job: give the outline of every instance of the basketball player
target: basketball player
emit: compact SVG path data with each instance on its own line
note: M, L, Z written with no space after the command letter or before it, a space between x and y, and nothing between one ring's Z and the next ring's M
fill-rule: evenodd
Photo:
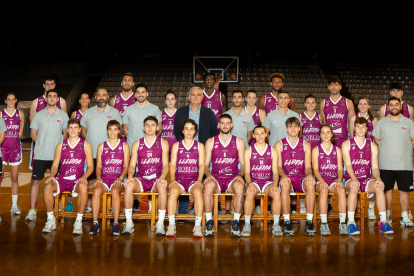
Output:
M170 177L171 181L169 186L168 209L168 214L169 224L167 228L166 236L175 236L176 232L175 215L177 208L177 200L180 195L185 192L189 193L194 197L195 221L195 225L193 229L193 237L202 237L202 227L201 227L203 208L203 186L202 182L205 168L205 152L204 145L198 142L193 139L198 130L198 127L195 121L191 119L186 119L181 123L180 130L184 135L184 140L175 143L172 148L170 168Z
M177 110L175 106L177 100L175 92L171 89L169 89L166 94L165 97L165 101L167 108L166 108L161 112L162 118L162 129L161 138L162 138L168 142L170 155L171 155L171 150L173 145L178 141L175 136L174 133L174 123L175 115Z
M169 146L167 141L155 135L159 130L158 119L153 116L149 116L144 119L143 128L145 135L144 137L134 142L132 146L132 154L128 171L128 178L124 184L125 189L124 196L124 200L126 223L124 224L123 235L131 235L134 231L134 226L132 219L133 192L154 192L158 193L158 199L159 219L156 225L155 235L160 236L165 236L164 223L165 215L167 204L167 180L165 179L169 170ZM133 178L137 165L138 171Z
M394 82L390 84L390 95L397 98L401 100L401 104L402 108L401 114L405 117L414 120L414 116L413 107L402 101L402 97L404 93L402 84L398 82ZM388 105L387 103L381 107L379 113L379 118L380 120L390 114Z
M49 178L45 181L43 197L47 213L47 223L41 232L50 232L56 229L55 219L53 211L54 203L54 196L66 191L71 191L73 198L78 196L78 210L76 220L74 224L73 234L82 234L82 219L86 207L88 195L88 183L87 178L94 171L93 164L92 148L90 143L79 136L81 129L79 120L71 118L68 122L68 126L67 130L69 138L57 144L51 172ZM85 160L87 165L87 171L84 170Z
M347 227L345 223L346 217L346 195L345 188L342 182L343 174L342 151L333 144L333 131L331 125L322 125L320 128L320 135L322 143L314 148L312 151L312 161L313 171L317 180L316 187L316 192L320 194L319 203L319 210L321 218L321 225L320 227L321 235L331 235L327 221L328 203L328 194L331 192L338 196L338 206L340 219L339 230L339 234L348 234Z
M276 150L266 143L266 131L259 121L259 124L253 129L253 135L256 139L256 143L245 151L244 159L245 163L245 181L247 182L246 191L246 199L244 203L245 224L242 232L242 236L250 236L251 230L250 220L253 209L253 200L258 193L264 193L272 198L272 202L274 221L272 232L274 236L282 236L283 233L279 224L281 205L280 191L278 185L279 176L278 171L278 156Z
M233 126L231 116L227 114L221 114L219 121L220 134L207 140L205 148L206 148L205 174L207 177L204 183L204 203L206 219L206 227L204 235L210 237L214 236L214 223L212 219L213 202L214 194L219 193L234 193L234 218L232 222L231 233L231 237L239 237L241 233L239 226L239 222L244 200L244 159L245 145L243 140L234 136L230 133ZM240 161L240 169L237 167ZM210 161L211 163L211 173L210 170Z
M215 90L215 75L212 73L206 73L204 76L204 85L205 87L203 91L204 96L203 98L202 105L209 108L215 113L217 121L218 123L220 115L227 111L227 104L225 95L220 92L221 91Z
M357 200L357 195L359 191L367 193L368 198L372 197L375 193L377 201L377 206L380 216L379 231L388 234L394 233L387 220L386 205L386 201L384 189L384 183L381 179L378 163L378 146L366 137L368 123L364 117L359 117L355 119L355 137L342 144L342 148L343 156L346 168L346 173L344 177L346 184L346 188L348 192L348 233L351 235L357 235L361 233L356 226L354 218ZM391 185L394 186L394 180Z
M341 85L341 80L336 76L335 76L328 79L328 88L330 92L331 96L322 101L320 105L320 112L322 123L330 125L332 127L334 135L334 145L341 148L342 143L348 139L348 133L347 122L348 118L352 118L355 114L354 106L351 100L344 97L340 95Z
M292 117L287 119L285 123L288 136L280 140L275 143L275 148L278 154L278 170L280 179L279 186L281 188L282 200L282 206L284 221L284 235L291 236L295 235L293 227L290 218L290 198L289 194L293 194L297 192L306 193L306 210L307 208L305 231L307 235L317 235L312 220L315 201L315 178L314 180L311 164L311 147L309 143L298 137L301 128L299 119Z
M81 105L81 109L77 110L72 112L71 117L71 119L75 118L79 120L79 121L81 120L83 115L85 112L89 107L90 101L89 94L87 93L82 93L80 97L79 102Z
M92 198L93 224L88 233L96 235L99 231L98 220L101 197L105 192L111 192L114 221L111 234L114 235L119 235L119 227L118 222L120 207L120 193L122 193L124 189L122 184L128 170L130 155L129 146L125 142L121 142L121 124L115 120L112 120L107 123L107 131L109 139L98 146L97 153L97 162L96 173L97 179L94 185L93 197Z
M3 117L0 117L0 146L3 142L5 137L5 133L7 130L7 128L4 121ZM0 170L0 185L3 178L3 173L4 169L2 167ZM2 159L2 152L0 149L0 159ZM1 221L1 216L0 218L0 223Z
M256 107L257 97L257 92L254 90L250 90L247 92L246 101L246 105L243 109L252 116L255 126L257 126L259 122L261 122L263 126L266 117L266 113L262 110ZM249 144L251 148L256 142L255 138L252 138L252 139Z
M22 136L24 127L24 113L16 109L15 105L17 101L16 97L14 93L8 93L5 101L6 103L6 108L2 111L1 116L3 119L7 129L4 134L4 140L1 144L2 168L3 173L7 164L10 166L10 177L12 185L11 187L12 201L11 213L15 215L20 215L21 213L20 209L17 205L19 184L18 183L18 179L19 167L22 162L22 153L20 140ZM3 179L3 175L0 175L0 187Z
M279 104L278 103L278 94L279 90L281 90L284 85L284 75L281 73L274 73L269 76L270 85L272 88L272 92L267 94L266 95L261 97L258 104L259 109L260 109L265 111L266 115L272 111L278 108ZM288 108L293 111L296 111L294 98L290 98L290 101L288 105Z

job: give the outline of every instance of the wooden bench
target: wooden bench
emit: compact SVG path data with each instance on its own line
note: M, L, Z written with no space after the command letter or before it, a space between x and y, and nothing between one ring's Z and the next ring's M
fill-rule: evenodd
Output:
M65 191L56 196L55 197L54 216L55 216L56 224L58 224L58 220L60 219L60 223L63 224L64 222L64 218L67 217L72 217L76 218L77 216L77 211L68 212L64 211L64 210L68 196L72 194L71 192L67 191ZM86 218L92 218L92 213L86 212L84 214L85 219ZM88 195L92 195L93 193L93 189L88 189ZM59 211L59 200L61 197L61 211ZM103 213L99 213L99 218L103 218Z

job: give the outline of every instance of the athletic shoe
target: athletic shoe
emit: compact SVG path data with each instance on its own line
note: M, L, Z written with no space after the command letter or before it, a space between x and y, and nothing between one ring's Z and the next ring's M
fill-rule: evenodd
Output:
M288 220L284 222L284 235L287 236L293 236L295 235L292 223Z
M350 223L348 226L348 234L351 235L359 235L360 233L360 232L355 223Z
M34 209L30 209L25 219L27 221L31 221L35 219L36 217L36 211Z
M307 220L305 224L305 231L306 235L311 236L315 236L316 234L316 232L313 222L309 220Z
M117 222L116 224L114 223L112 227L111 235L115 236L119 236L119 225Z
M81 234L83 233L82 228L82 221L80 221L76 220L73 227L74 227L73 234Z
M85 210L85 214L88 213L92 213L92 208L91 207L87 207ZM83 216L82 219L82 221L86 221L89 219L87 217Z
M18 207L18 206L14 204L15 205L12 205L10 212L14 214L15 215L20 215L21 213L20 207Z
M214 221L212 220L208 220L210 221L207 221L205 228L204 236L209 237L214 237Z
M239 224L239 221L237 220L232 220L231 233L231 237L240 237L241 235Z
M242 231L242 236L243 236L247 237L251 235L251 225L249 223L245 223L245 224Z
M376 218L375 211L374 213L374 208L369 208L368 211L368 219L375 220Z
M401 218L400 223L400 224L405 226L408 227L413 227L414 225L414 223L407 217L403 217L405 218Z
M164 225L163 223L157 223L155 227L155 235L158 236L165 236L165 232Z
M42 232L49 233L54 230L56 229L56 225L54 217L53 219L48 219L46 223L44 228L43 228Z
M300 210L300 214L306 214L306 208L305 207L301 207Z
M331 204L328 204L328 209L327 213L332 213L333 212L333 208Z
M202 237L202 227L198 225L194 227L193 230L193 237Z
M276 224L272 226L272 234L275 236L283 236L283 234L281 226L278 224Z
M259 215L261 214L261 209L260 205L257 205L254 210L254 214Z
M379 232L383 232L385 234L393 234L394 232L393 230L387 222L380 222L379 231Z
M97 235L98 232L99 234L99 225L96 223L97 224L93 223L91 228L90 229L89 234ZM119 232L118 233L119 235Z
M226 224L230 222L229 220L220 220L220 222L219 220L220 224ZM231 215L231 211L230 210L226 210L225 214L222 210L221 212L226 215ZM220 210L219 213L220 215Z
M126 222L127 223L123 223L124 228L123 229L122 234L125 235L131 235L134 231L134 225L131 221L130 223Z
M340 223L339 226L339 234L342 235L348 235L348 229L346 223Z
M66 205L65 212L73 212L73 204L74 203L70 202Z
M166 236L173 237L176 235L176 224L169 224L167 228Z
M291 223L294 224L299 224L300 222L300 221L295 219L291 219ZM291 214L297 214L299 213L295 210L293 210L292 209Z
M320 227L320 231L322 236L329 235L331 235L331 232L330 232L328 223L322 223Z
M133 208L133 212L141 212L140 207L140 205L139 200L134 200Z

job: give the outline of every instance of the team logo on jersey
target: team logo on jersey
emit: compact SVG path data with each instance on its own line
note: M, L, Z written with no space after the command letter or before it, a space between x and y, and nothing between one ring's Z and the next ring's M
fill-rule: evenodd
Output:
M121 150L122 148L122 146L118 146L120 147L117 149Z
M242 121L243 124L247 124L247 121Z
M218 92L215 96L217 99L219 96Z
M352 146L352 150L355 150L355 146Z
M58 123L62 123L62 120L58 119L57 120Z
M285 145L284 150L287 150L287 146L286 147Z
M235 143L234 139L232 142L233 146Z
M336 151L333 151L333 155L336 155Z
M268 99L268 102L271 102L271 99Z
M156 145L159 145L159 141L156 141Z
M402 127L403 130L407 130L407 128L406 127Z
M218 144L217 146L216 144L214 148L218 148Z
M196 149L196 146L194 146L193 149Z
M256 159L257 157L255 154L252 158L252 159Z
M112 116L108 115L107 117L108 119L112 119Z
M267 155L270 155L270 152L267 152Z

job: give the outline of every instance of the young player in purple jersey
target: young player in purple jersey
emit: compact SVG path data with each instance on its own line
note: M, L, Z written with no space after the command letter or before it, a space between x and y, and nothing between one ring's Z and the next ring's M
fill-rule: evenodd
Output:
M256 108L257 96L257 92L254 90L250 90L247 92L246 101L246 105L243 109L252 116L254 123L257 126L259 122L264 123L266 117L266 113L262 110L257 107ZM252 138L252 139L249 144L249 146L252 146L256 143L255 138Z
M202 105L211 109L215 114L218 123L220 115L227 111L227 104L225 95L218 91L218 83L215 82L215 75L212 73L208 73L204 75L204 83L203 98Z
M295 235L293 227L290 218L290 194L294 194L297 192L306 193L305 201L306 199L307 218L305 231L307 235L317 235L312 220L315 201L315 178L314 180L311 164L311 147L309 143L303 140L298 137L300 130L300 122L295 116L287 119L285 123L288 136L280 140L275 143L275 148L278 154L278 170L280 179L279 186L281 188L282 200L282 206L284 221L284 235L291 236Z
M12 199L12 206L10 212L16 215L20 215L21 213L20 209L17 205L19 185L18 180L19 167L22 162L22 153L20 140L22 136L24 127L24 113L16 109L15 105L17 101L16 97L14 93L8 93L5 102L7 107L1 112L1 116L3 119L7 129L4 134L4 140L1 144L2 160L2 172L5 172L6 165L9 164L10 168L11 189ZM4 175L0 174L0 187L2 182Z
M166 177L169 171L169 146L167 141L155 135L159 130L158 119L153 116L149 116L144 119L144 124L143 129L145 136L133 143L132 152L128 173L128 178L124 184L125 190L124 197L124 201L126 221L122 234L129 235L134 232L134 225L132 221L133 192L154 192L158 193L158 199L159 219L156 225L155 235L160 236L165 236L164 223L165 215L167 204L167 182ZM137 166L138 171L135 175Z
M93 171L93 157L91 144L78 136L80 129L80 122L76 119L70 119L68 122L68 132L69 138L59 143L56 148L55 155L51 169L50 177L45 182L43 195L47 214L47 222L42 232L50 232L56 229L55 219L53 214L54 200L54 196L66 191L70 191L73 197L78 197L78 211L76 220L74 224L73 234L82 234L82 219L86 207L88 195L88 183L87 178ZM85 160L87 165L87 171L84 170Z
M380 177L380 173L378 163L378 148L376 144L366 138L367 126L367 120L361 116L355 120L355 137L342 144L343 159L346 167L346 173L344 177L346 184L346 188L348 192L348 233L351 235L357 235L361 233L355 225L354 216L357 203L357 195L359 191L363 192L367 192L367 197L369 198L376 194L377 206L380 216L379 231L388 234L395 233L387 221L386 204L384 189L384 184Z
M341 149L333 145L333 133L331 125L322 125L320 128L320 135L322 142L319 146L315 147L312 151L312 161L313 171L317 180L316 187L316 192L320 194L319 203L319 210L321 218L321 225L320 229L321 235L331 235L327 221L328 203L328 196L329 192L336 194L338 197L338 205L340 218L339 231L340 234L347 234L347 227L345 223L346 217L346 195L345 188L342 182L343 174L342 154Z
M72 112L71 117L71 119L74 118L78 119L79 121L81 120L83 115L85 112L89 107L90 101L89 94L85 93L82 93L80 96L79 102L81 105L81 109L77 110Z
M390 84L390 94L392 97L396 97L400 99L401 101L402 110L401 113L404 117L414 120L414 114L413 107L402 101L402 97L404 93L402 84L398 82L394 82ZM385 117L386 117L390 114L388 104L386 103L385 105L381 106L379 113L379 118L380 120Z
M214 223L212 219L213 203L213 198L215 193L234 193L234 218L232 222L231 233L231 237L238 237L242 234L239 228L239 222L244 200L244 181L243 177L244 173L244 159L245 145L243 139L238 138L230 133L233 126L231 116L227 114L221 114L219 121L220 134L207 140L205 148L206 150L205 172L206 178L204 184L204 205L206 214L206 227L204 235L210 237L214 236ZM210 170L210 161L211 163L211 173ZM240 162L240 170L238 165Z
M96 235L99 231L98 220L101 197L105 192L111 192L112 202L112 207L114 218L111 234L114 235L119 235L119 228L118 221L120 209L120 195L124 190L122 183L127 173L129 165L130 153L128 144L120 141L121 133L121 124L115 120L112 120L107 123L108 140L100 144L99 145L97 151L97 164L96 171L97 179L94 185L93 197L92 198L93 223L88 234L92 234Z
M172 89L169 89L166 94L165 96L166 100L165 101L167 108L166 108L161 112L162 118L162 129L161 138L166 139L169 145L169 151L171 157L171 150L173 145L178 141L175 136L174 133L174 123L175 115L177 110L175 107L176 101L177 103L176 95Z
M195 220L195 226L193 229L193 237L202 237L202 227L201 227L203 208L203 187L202 183L205 167L205 152L204 145L198 142L193 139L198 130L198 127L195 121L191 119L185 119L180 126L180 132L182 132L185 139L175 143L172 148L170 167L170 177L171 181L169 185L168 210L168 214L169 224L167 228L166 236L175 236L176 232L175 215L177 208L177 200L180 195L185 192L190 193L194 198Z
M261 97L258 104L258 108L264 111L265 111L266 115L279 107L277 99L279 90L281 90L284 85L284 75L280 73L274 73L269 76L270 85L272 88L272 92L267 94L266 95ZM296 111L294 98L290 98L290 101L288 105L288 108L293 111Z
M310 143L312 149L316 147L321 144L321 140L319 132L321 125L321 119L319 114L315 112L316 103L316 99L311 93L305 97L305 103L306 111L300 115L301 120L303 125L302 130L302 139Z
M330 92L331 96L322 101L320 105L320 114L322 119L322 123L330 125L333 129L334 137L334 145L340 148L344 141L348 140L348 136L349 132L347 122L348 124L348 118L352 118L355 114L354 106L351 100L344 97L340 95L341 85L341 80L337 77L332 77L328 79L328 88Z
M280 191L278 185L279 176L278 171L278 156L276 150L266 143L266 130L260 123L253 129L253 135L256 139L256 143L245 151L244 159L245 163L245 181L248 183L246 187L246 198L244 204L245 224L242 232L242 236L250 236L251 230L250 220L253 209L253 200L258 193L264 193L273 199L272 206L274 221L272 232L274 236L282 236L283 234L279 222L281 207L281 202Z

